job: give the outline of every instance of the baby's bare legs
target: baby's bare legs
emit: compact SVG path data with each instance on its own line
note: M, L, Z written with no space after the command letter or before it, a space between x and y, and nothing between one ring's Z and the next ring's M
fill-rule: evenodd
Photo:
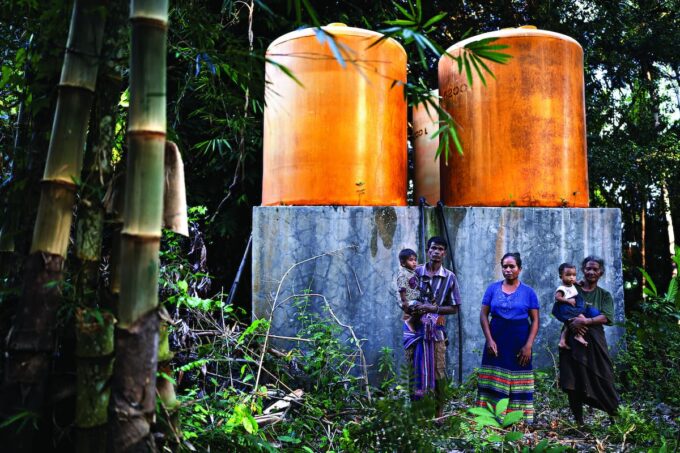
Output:
M571 349L566 342L567 328L564 328L561 333L559 342L558 347L564 349Z

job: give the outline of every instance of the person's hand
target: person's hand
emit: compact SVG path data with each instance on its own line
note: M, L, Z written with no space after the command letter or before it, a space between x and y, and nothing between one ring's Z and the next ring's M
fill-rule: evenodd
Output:
M569 299L568 298L567 302L569 305L574 306L576 305L576 300L573 298Z
M569 328L572 333L577 334L582 336L586 334L587 330L586 324L587 318L576 317L570 319Z
M490 339L491 340L487 340L487 351L495 357L498 357L498 351L497 346L494 340Z
M531 359L532 351L532 346L530 345L524 345L520 350L517 356L519 364L523 366L527 365Z
M426 313L433 313L436 309L434 305L428 304L418 304L417 306L413 308L413 314L418 315L416 316L421 316Z

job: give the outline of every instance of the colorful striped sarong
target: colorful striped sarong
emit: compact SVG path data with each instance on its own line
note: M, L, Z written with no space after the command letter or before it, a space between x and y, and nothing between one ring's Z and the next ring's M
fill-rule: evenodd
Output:
M403 324L403 346L405 350L413 346L413 362L411 365L413 372L412 394L411 397L414 400L419 400L423 398L428 391L434 391L435 387L435 358L434 347L437 330L443 330L443 327L437 325L437 320L438 316L434 314L426 314L421 317L417 325L417 329L414 332L405 321Z
M531 359L526 366L519 366L517 355L526 342L529 334L530 325L527 319L517 320L509 320L496 316L491 319L490 328L492 337L496 343L499 355L495 358L487 349L485 344L482 360L482 365L478 373L478 392L477 405L485 408L487 403L494 405L502 398L509 398L508 411L523 410L526 423L532 423L534 410L533 405L534 379Z

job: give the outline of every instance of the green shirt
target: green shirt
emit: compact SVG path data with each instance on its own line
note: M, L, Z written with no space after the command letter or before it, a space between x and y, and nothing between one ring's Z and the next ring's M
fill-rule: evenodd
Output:
M607 291L598 286L593 291L589 292L583 291L581 287L577 286L578 293L583 297L586 304L598 309L601 313L607 317L607 321L606 325L612 325L614 320L614 303L612 295Z

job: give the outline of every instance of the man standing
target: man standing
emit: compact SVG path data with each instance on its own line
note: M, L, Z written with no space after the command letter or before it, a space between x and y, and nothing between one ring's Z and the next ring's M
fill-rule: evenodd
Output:
M434 236L427 241L427 263L416 268L415 272L419 279L419 288L423 302L410 309L411 316L421 320L414 331L404 324L404 343L406 360L413 372L415 384L413 399L419 399L434 384L437 418L442 415L444 403L444 393L447 386L446 371L446 356L447 340L445 330L446 316L457 313L461 302L458 282L453 272L443 266L448 244L442 237ZM408 307L402 307L408 312Z

